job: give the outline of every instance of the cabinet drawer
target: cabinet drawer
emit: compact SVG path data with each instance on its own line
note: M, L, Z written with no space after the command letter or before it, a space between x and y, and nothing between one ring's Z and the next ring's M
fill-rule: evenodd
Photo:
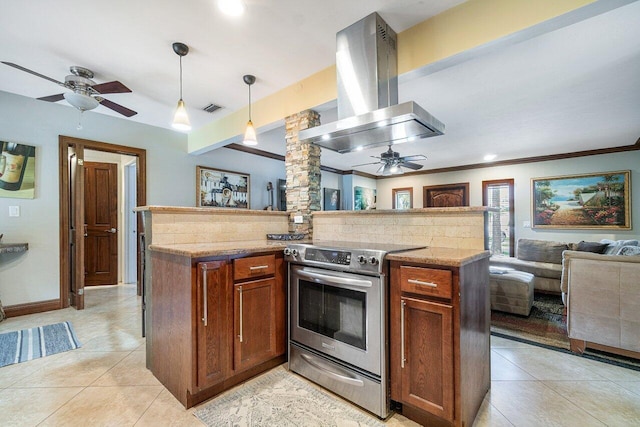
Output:
M452 272L448 270L433 269L429 268L402 266L400 270L401 291L406 292L429 296L434 296L451 299L452 294Z
M233 273L234 280L238 280L266 276L275 274L275 254L270 255L259 256L236 259L234 260Z

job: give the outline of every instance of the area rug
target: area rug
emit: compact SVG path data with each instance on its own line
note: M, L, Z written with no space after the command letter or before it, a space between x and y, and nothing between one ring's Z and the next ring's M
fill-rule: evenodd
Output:
M18 363L75 349L81 347L70 322L63 322L54 324L0 334L0 367L12 364Z
M491 334L500 337L567 353L574 355L635 370L640 371L640 360L591 349L587 349L582 355L570 351L570 344L566 327L567 321L565 308L560 296L535 293L532 311L528 317L491 310Z
M386 425L376 418L353 407L338 398L320 390L313 385L286 370L282 365L212 400L194 412L195 416L208 426L277 426L281 427L304 426L370 426L374 427Z
M535 293L533 307L528 317L497 311L491 311L491 332L512 337L520 338L555 347L566 349L570 348L566 325L566 317L563 303L560 296Z

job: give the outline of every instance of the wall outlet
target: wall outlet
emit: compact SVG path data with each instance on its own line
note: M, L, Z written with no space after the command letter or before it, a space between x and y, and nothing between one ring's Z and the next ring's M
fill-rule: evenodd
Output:
M20 207L18 206L9 206L9 216L12 217L19 217L20 215Z
M530 228L531 226L531 225L530 221L523 221L523 228Z
M297 224L302 224L303 222L303 216L301 215L298 215L294 216L294 223Z

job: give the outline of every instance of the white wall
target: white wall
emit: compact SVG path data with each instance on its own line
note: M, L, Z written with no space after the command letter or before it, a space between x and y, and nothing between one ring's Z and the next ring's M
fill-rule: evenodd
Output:
M226 149L215 150L200 156L187 155L187 135L89 111L83 114L83 130L77 130L78 111L66 105L49 103L0 91L0 140L16 142L36 146L35 199L0 198L0 234L4 233L3 243L28 242L30 249L24 254L0 254L0 298L5 306L59 298L59 205L58 172L58 136L62 135L140 148L147 150L147 205L195 206L195 165L201 165L251 173L251 208L262 210L267 204L266 182L286 177L283 162ZM20 206L21 217L8 217L8 206Z
M378 209L390 209L392 205L392 188L413 187L413 201L416 208L423 206L423 186L469 182L470 206L482 206L482 181L514 178L515 204L515 239L526 238L569 242L590 241L598 241L602 239L628 239L632 237L638 238L640 234L640 185L637 180L640 179L640 151L627 152L515 165L485 168L454 172L408 176L401 176L397 178L381 179L377 181ZM632 230L556 230L523 228L523 221L531 221L531 179L534 178L597 172L619 171L622 170L631 170L631 207Z

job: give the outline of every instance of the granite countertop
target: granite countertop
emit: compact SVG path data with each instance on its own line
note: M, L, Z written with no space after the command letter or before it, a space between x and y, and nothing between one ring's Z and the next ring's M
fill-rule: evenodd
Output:
M206 243L168 244L151 244L148 248L152 251L160 252L183 256L195 257L236 255L240 254L264 252L275 252L282 251L290 242L286 241L268 240L226 242Z
M28 250L28 243L0 243L0 254L5 253L15 253L24 252Z
M490 252L486 250L470 249L460 249L436 247L420 249L388 254L386 258L392 261L410 262L428 264L434 264L446 266L459 267L471 262L481 259L490 257Z

